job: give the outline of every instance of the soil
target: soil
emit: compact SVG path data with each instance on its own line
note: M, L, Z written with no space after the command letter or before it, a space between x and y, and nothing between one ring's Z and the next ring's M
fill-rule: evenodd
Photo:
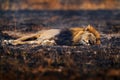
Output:
M120 10L91 10L87 11L83 10L77 11L65 11L61 10L57 11L33 11L24 10L20 11L0 11L0 79L3 80L81 80L119 80L120 78ZM26 45L19 45L15 46L11 45L3 45L1 41L11 39L16 39L17 37L16 38L17 33L28 34L33 33L42 29L55 28L59 28L82 27L83 27L89 24L90 24L96 27L95 28L101 33L101 45L97 46L68 46L64 45L60 46L61 45L53 46L44 46L32 44L33 45L24 44ZM6 30L9 34L1 33ZM12 31L15 35L14 36L10 36L10 35Z

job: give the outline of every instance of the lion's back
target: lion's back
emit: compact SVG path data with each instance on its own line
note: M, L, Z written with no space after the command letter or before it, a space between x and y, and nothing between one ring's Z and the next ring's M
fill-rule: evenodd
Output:
M47 30L44 30L39 33L40 35L38 39L48 39L53 38L57 35L61 33L59 32L62 30L58 29L51 29Z

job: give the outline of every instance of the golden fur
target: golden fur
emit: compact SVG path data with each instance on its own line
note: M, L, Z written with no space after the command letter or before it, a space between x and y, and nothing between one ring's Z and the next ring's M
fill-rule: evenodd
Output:
M95 28L90 25L89 24L86 28L82 28L76 27L78 28L73 28L67 29L65 33L62 33L62 29L53 29L38 31L40 32L30 35L22 36L22 37L15 40L6 40L3 42L14 45L25 44L33 44L48 45L60 45L58 44L66 45L81 45L79 44L88 45L99 45L100 43L100 34ZM68 37L70 38L67 38ZM63 44L62 43L63 41Z
M85 28L71 28L71 30L73 34L73 41L76 42L80 39L78 38L82 36L80 35L87 33L85 32L90 32L91 33L95 36L96 40L96 43L94 43L98 45L101 44L100 39L100 34L93 26L89 25ZM87 37L87 35L87 34L83 36L83 37ZM87 38L85 39L88 40Z

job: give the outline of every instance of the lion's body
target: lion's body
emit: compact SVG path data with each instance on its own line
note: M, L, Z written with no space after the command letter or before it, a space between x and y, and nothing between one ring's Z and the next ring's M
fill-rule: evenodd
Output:
M78 45L82 44L87 45L93 44L92 45L96 44L100 44L100 35L98 31L91 26L90 25L85 28L78 28L62 29L53 29L38 31L40 32L30 35L22 36L22 37L15 40L9 40L8 42L13 45L26 44L33 44L48 45Z

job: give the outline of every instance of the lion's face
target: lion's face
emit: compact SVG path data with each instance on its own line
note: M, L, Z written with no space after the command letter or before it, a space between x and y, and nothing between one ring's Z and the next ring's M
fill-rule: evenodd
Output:
M96 44L96 38L94 34L87 31L86 31L81 35L81 39L79 40L79 44L88 45L92 45Z

